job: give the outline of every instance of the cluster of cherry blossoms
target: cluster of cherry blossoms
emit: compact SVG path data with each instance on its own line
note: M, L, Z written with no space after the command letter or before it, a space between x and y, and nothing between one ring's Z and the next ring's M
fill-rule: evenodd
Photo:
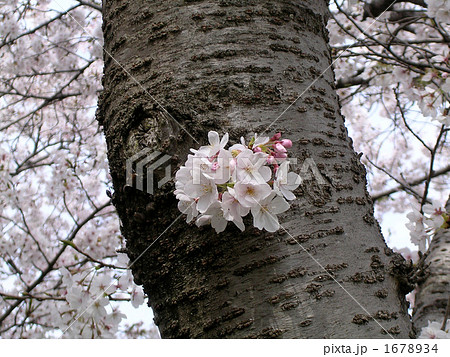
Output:
M65 299L66 303L59 304L56 309L52 310L52 318L60 329L62 338L95 338L100 337L113 338L119 329L119 325L126 317L115 302L130 297L132 307L137 308L144 303L144 293L142 287L134 285L131 270L127 270L120 274L116 274L111 270L100 272L88 272L83 270L72 272L65 267L60 267L62 286L62 295ZM127 265L128 257L124 254L119 254L118 265Z
M420 252L424 253L427 249L430 243L432 236L440 229L449 227L450 214L446 212L445 208L435 203L432 204L426 204L422 207L423 215L418 209L413 207L411 212L406 215L409 221L406 225L410 232L411 242L418 246Z
M293 172L289 172L289 164L287 150L293 146L291 140L281 138L281 133L277 133L272 137L261 137L255 134L247 145L242 137L241 143L233 145L225 150L229 137L227 132L220 141L219 133L213 131L208 132L209 146L202 146L197 150L191 149L193 155L189 154L186 162L176 174L175 183L175 195L179 201L178 207L181 212L186 214L188 224L196 217L196 226L201 226L209 224L219 233L225 230L228 222L232 222L243 232L245 228L243 217L252 212L254 226L261 230L265 229L270 232L276 232L280 226L277 215L288 210L290 206L287 200L295 199L293 192L301 182L300 176Z
M450 23L450 1L448 0L425 0L428 6L427 7L427 12L429 16L435 18L437 22L448 23Z
M450 339L450 328L449 330L450 323L450 319L448 320L447 320L444 328L441 326L444 324L434 321L432 322L428 321L428 326L421 329L421 332L418 338L421 339Z

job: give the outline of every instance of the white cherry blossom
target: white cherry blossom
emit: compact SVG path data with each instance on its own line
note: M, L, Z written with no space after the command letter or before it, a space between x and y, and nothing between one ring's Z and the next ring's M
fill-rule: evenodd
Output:
M178 194L177 197L179 201L178 204L178 209L183 213L187 215L187 219L186 220L188 223L192 221L195 217L197 217L198 213L196 201L195 199L188 196L184 194Z
M450 338L450 334L448 329L450 326L450 320L447 320L447 330L445 331L441 330L442 325L442 321L441 323L434 321L430 322L429 320L428 322L428 326L422 328L422 329L418 338L421 339L448 339Z
M100 296L101 297L96 297L94 301L89 303L91 304L90 305L88 309L85 313L90 315L93 319L97 321L107 316L107 312L105 308L109 303L109 301L107 298Z
M225 219L223 210L221 205L218 201L213 203L203 215L198 218L196 223L199 227L203 225L210 224L215 229L217 233L223 232L227 226L228 220Z
M448 218L448 214L440 204L434 202L431 204L427 204L423 205L422 210L424 214L421 213L418 208L412 206L412 211L406 215L409 221L406 225L410 232L411 242L418 246L420 252L425 253L435 232L443 227L445 222L444 216Z
M248 214L250 209L241 205L237 199L236 196L235 190L231 188L228 188L228 191L223 193L222 200L222 206L224 214L223 215L226 220L231 221L243 232L245 228L242 218Z
M184 187L184 191L186 195L193 199L197 200L197 210L202 213L204 213L212 203L216 201L218 197L218 192L217 187L213 179L204 174L200 175L200 183L188 182Z
M103 274L105 275L97 275L92 282L91 289L91 293L95 295L98 294L104 294L108 295L114 293L116 289L116 288L113 281L112 280L109 275Z
M252 213L254 221L254 225L259 229L265 229L270 232L274 232L278 230L280 226L277 215L284 212L290 208L289 204L285 200L285 199L272 192L268 197L258 202L258 205L251 208Z
M288 200L292 200L297 197L291 192L294 190L301 184L301 177L297 174L293 172L288 172L289 168L289 161L284 161L279 167L276 173L276 179L273 185L274 191L278 194L284 196Z
M247 149L237 156L236 171L236 177L239 181L248 183L249 182L261 184L266 182L271 179L272 174L271 169L267 166L265 166L266 162L267 154L259 153L255 153L251 150Z
M144 303L144 292L141 286L137 286L133 288L131 295L131 303L134 308L137 308Z
M234 187L236 198L242 206L247 207L254 207L258 205L260 201L261 201L265 198L271 194L272 190L268 184L264 183L263 184L238 182Z
M433 228L439 228L444 224L444 220L443 215L445 213L445 209L439 204L435 202L431 203L433 204L425 204L422 209L423 209L424 214L426 214L430 216L425 219L424 223Z
M253 148L267 144L269 141L269 137L261 137L256 134L255 135L254 137L255 139L253 143L252 148Z
M209 157L213 156L219 152L219 150L223 149L226 145L228 143L229 137L228 133L226 133L221 140L219 134L215 131L210 131L208 134L209 144L208 146L204 146L199 149L200 152L205 154Z

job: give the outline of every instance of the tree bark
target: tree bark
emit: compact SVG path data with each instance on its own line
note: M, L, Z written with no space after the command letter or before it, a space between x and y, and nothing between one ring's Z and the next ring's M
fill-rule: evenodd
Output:
M327 1L270 0L173 1L111 0L104 4L104 27L105 49L114 59L105 54L104 90L99 103L98 118L105 130L110 168L115 190L113 201L121 219L128 252L136 282L143 285L163 338L259 338L270 337L293 338L365 338L408 337L411 328L403 293L397 278L390 273L391 262L400 258L387 248L373 215L373 206L366 190L365 172L347 134L336 94L325 25L328 17ZM307 157L313 159L327 184L321 185L311 177L305 180L296 192L298 198L281 218L282 229L275 233L262 232L252 227L251 218L246 221L247 230L242 233L230 224L224 233L218 234L208 226L200 229L181 218L173 192L173 181L151 195L126 186L126 159L145 148L171 155L173 171L185 161L190 147L198 147L196 140L204 144L209 130L228 132L233 141L255 132L281 132L295 143L290 154L302 163ZM303 92L294 105L285 110Z
M424 274L424 279L420 281L416 289L415 302L413 313L414 328L419 332L422 328L427 326L429 321L443 321L450 300L450 229L443 229L436 233L423 260ZM450 196L446 205L446 211L450 213Z

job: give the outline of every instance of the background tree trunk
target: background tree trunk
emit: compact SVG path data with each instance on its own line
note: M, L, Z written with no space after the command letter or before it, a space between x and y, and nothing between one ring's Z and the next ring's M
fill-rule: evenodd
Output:
M414 327L419 333L422 328L427 326L429 321L443 321L450 298L450 229L439 230L434 237L426 254L423 260L423 274L419 278L423 278L418 285L415 297L415 306L413 312ZM446 205L446 211L450 213L450 196Z
M402 259L387 248L373 215L373 206L366 190L365 171L351 145L339 109L326 34L327 1L254 1L248 0L180 1L109 0L104 5L104 26L105 48L113 57L105 55L104 90L99 103L98 119L104 126L108 146L110 167L115 189L114 203L121 219L131 261L140 257L132 267L135 281L144 286L163 338L182 337L385 338L386 334L406 338L411 330L401 287L389 268ZM249 219L244 234L230 225L224 233L218 235L209 227L200 229L186 223L178 210L171 182L151 195L125 186L125 161L145 147L172 155L172 169L184 162L190 147L198 147L196 140L203 144L210 129L228 133L233 141L255 132L272 134L279 131L295 143L290 154L301 162L312 157L327 183L321 186L313 179L305 180L296 193L298 198L280 219L284 229L272 234L254 229ZM301 98L285 112L286 108L302 93Z

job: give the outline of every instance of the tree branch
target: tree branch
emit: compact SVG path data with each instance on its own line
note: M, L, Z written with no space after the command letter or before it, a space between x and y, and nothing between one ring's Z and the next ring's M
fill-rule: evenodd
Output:
M78 0L79 4L82 5L93 8L93 9L97 10L102 13L102 6L97 4L82 0Z
M381 15L385 11L394 3L408 2L414 4L421 6L425 8L427 7L426 3L422 0L372 0L366 3L363 8L364 10L363 15L363 19L370 17L375 18Z
M390 195L397 192L402 191L407 187L411 187L416 186L422 183L428 179L430 175L426 175L407 183L404 185L400 185L394 188L381 192L377 194L371 195L371 197L374 202ZM450 172L450 165L447 165L447 166L441 169L432 172L431 178L434 178L439 176L444 175Z
M58 14L58 15L47 21L28 31L22 33L15 37L10 39L11 40L6 40L1 43L0 44L0 48L4 47L3 46L11 44L23 37L34 33L40 29L45 27L67 14L71 11L77 8L82 5L81 3L71 7L65 11Z
M28 293L30 292L43 281L48 274L54 269L55 265L60 257L64 252L69 245L65 244L63 246L56 255L50 262L45 270L43 270L40 276L27 288L25 292ZM66 240L71 242L76 236L83 226L84 226L92 219L102 210L112 204L110 200L96 209L84 220L78 224L72 232L71 232ZM0 327L4 320L21 304L23 300L18 300L8 308L0 318Z

